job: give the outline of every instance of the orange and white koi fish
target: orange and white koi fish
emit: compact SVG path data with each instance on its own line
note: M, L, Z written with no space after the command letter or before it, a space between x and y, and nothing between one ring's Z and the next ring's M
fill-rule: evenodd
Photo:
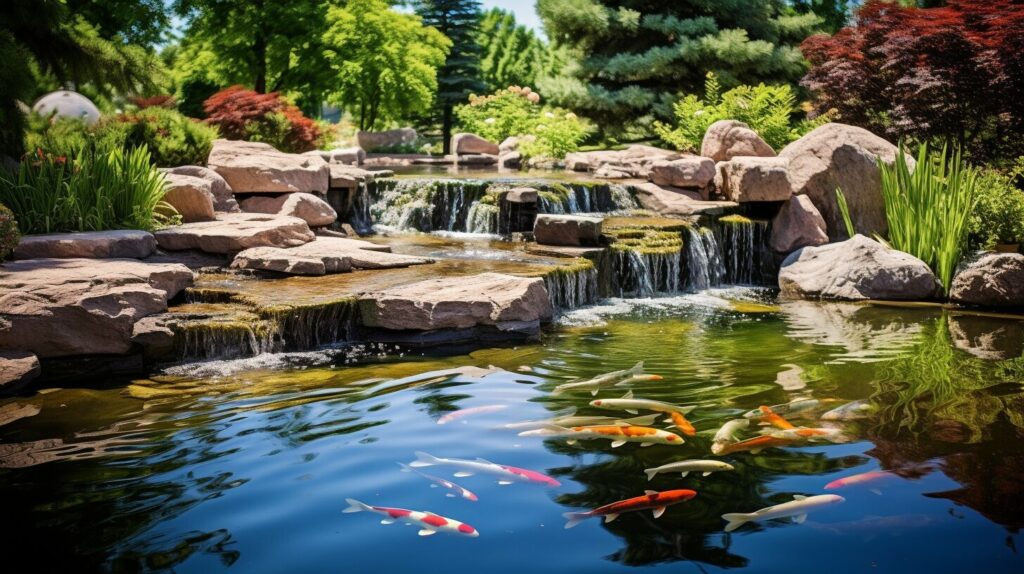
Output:
M568 391L587 390L596 396L600 390L607 387L621 385L629 382L661 380L661 376L644 374L643 361L639 361L633 368L603 374L588 380L565 383L557 386L552 390L555 394Z
M628 391L623 397L616 399L597 399L590 402L591 406L606 409L620 409L632 414L638 414L638 410L648 410L668 414L671 421L680 431L689 436L695 436L696 430L684 415L693 410L693 406L680 406L655 400L641 399L634 398L633 391Z
M450 412L442 416L438 419L436 424L442 425L470 416L494 412L506 409L508 405L485 405L481 406L467 408Z
M673 505L690 500L696 496L698 492L687 489L679 489L659 492L651 490L646 490L644 495L619 501L585 512L571 512L563 514L568 520L565 526L566 529L574 527L582 521L594 517L603 517L606 523L614 521L621 513L652 509L654 518L659 518L665 511L667 506Z
M481 458L474 460L436 457L424 452L416 451L417 459L408 465L415 468L442 465L453 466L460 469L453 475L457 477L466 477L479 473L499 476L498 485L508 485L514 482L530 482L556 487L561 484L555 479L538 472L511 466L494 463Z
M760 406L759 410L761 414L760 419L761 423L766 423L780 429L786 430L795 428L795 426L781 416L774 412L771 407L765 406Z
M844 502L845 498L835 495L820 495L807 497L800 495L794 495L794 500L784 503L760 509L752 513L732 513L721 515L728 523L725 528L725 532L731 532L749 522L789 517L793 517L794 521L799 524L805 522L808 512L830 505Z
M519 436L546 436L567 438L567 444L575 444L578 440L607 439L612 440L611 447L616 448L630 442L640 443L642 447L655 444L680 445L685 441L679 436L670 432L649 427L637 426L622 423L613 425L602 425L580 426L569 428L552 425L540 429L519 433Z
M826 441L835 443L844 442L848 442L849 439L843 434L841 429L828 428L817 428L795 427L784 430L775 430L767 432L765 436L770 436L779 439L791 440L795 442L803 440L808 441Z
M733 443L728 444L714 452L721 455L747 451L756 454L762 450L767 448L788 446L796 442L791 439L779 438L769 435L760 436Z
M897 477L894 473L886 471L872 471L863 473L852 475L834 480L825 485L824 489L836 489L850 486L866 484L883 479Z
M381 520L381 524L391 524L398 521L420 526L419 536L430 536L439 532L461 535L471 537L478 537L479 533L473 526L428 512L380 506L371 506L354 499L349 498L345 500L350 506L343 511L344 513L367 512L373 512L386 516Z
M407 472L414 473L432 482L431 488L435 488L439 486L447 489L453 492L446 493L446 497L453 498L457 496L472 501L478 501L478 497L472 492L452 482L442 478L433 476L422 472L402 463L398 463L403 472Z
M745 419L734 419L727 422L718 430L714 436L711 448L712 453L721 455L727 446L736 443L735 435L739 430L749 426L749 420Z
M779 404L768 407L776 414L781 415L788 415L813 409L820 405L820 401L813 399L805 399L796 399L788 403ZM760 407L747 412L743 416L749 419L761 418L764 415Z

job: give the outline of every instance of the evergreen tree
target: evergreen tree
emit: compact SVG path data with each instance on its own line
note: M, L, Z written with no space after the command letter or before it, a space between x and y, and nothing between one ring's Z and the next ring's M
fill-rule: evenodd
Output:
M859 4L858 0L790 0L796 12L805 13L810 12L819 16L823 23L823 29L829 33L833 33L846 25L850 19L852 9Z
M650 0L538 0L537 7L550 40L573 50L576 61L567 66L562 77L540 85L540 92L550 101L573 108L589 116L607 130L648 133L651 120L671 118L672 103L682 94L700 92L707 72L715 72L726 89L739 84L796 83L806 68L797 44L820 26L820 19L813 13L799 14L783 0L675 0L669 3Z
M481 67L482 78L487 84L487 91L492 92L512 85L529 86L534 87L537 77L542 73L546 52L546 46L530 29L517 24L513 13L499 8L493 8L482 15L477 40L482 49Z
M470 94L485 90L486 86L480 77L480 57L481 49L476 39L481 14L480 3L475 0L416 0L415 7L424 24L435 28L451 40L452 46L445 62L437 71L438 88L435 103L435 113L440 116L442 130L444 153L450 153L450 138L454 121L453 110L454 106L465 102Z

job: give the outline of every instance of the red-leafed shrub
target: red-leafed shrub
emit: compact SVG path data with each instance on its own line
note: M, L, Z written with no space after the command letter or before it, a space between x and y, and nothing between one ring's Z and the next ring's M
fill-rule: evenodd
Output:
M139 97L131 98L131 102L136 105L139 109L143 109L155 107L159 108L172 109L176 106L176 101L174 97L170 95L156 95L158 96L144 97Z
M960 143L966 151L979 158L1012 157L1024 153L1024 47L1024 4L1014 0L950 0L946 6L926 9L907 7L881 0L868 0L857 12L854 25L840 30L834 36L816 35L805 40L800 48L813 66L801 82L815 94L815 108L821 112L834 108L840 113L840 121L856 124L893 137L912 137L920 140L947 139Z
M298 108L284 100L276 92L261 94L240 86L233 86L215 93L203 103L207 123L217 126L224 138L266 142L283 151L297 153L316 149L320 136L320 130L314 121L304 116Z

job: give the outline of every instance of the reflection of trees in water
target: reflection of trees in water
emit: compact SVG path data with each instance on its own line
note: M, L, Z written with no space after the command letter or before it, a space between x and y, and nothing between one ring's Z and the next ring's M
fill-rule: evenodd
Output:
M114 549L107 566L112 573L168 570L183 563L197 553L205 553L217 556L224 567L232 566L240 557L240 552L229 547L235 542L228 530L220 529L212 532L189 532L176 537L170 537L160 534L132 541L121 549Z

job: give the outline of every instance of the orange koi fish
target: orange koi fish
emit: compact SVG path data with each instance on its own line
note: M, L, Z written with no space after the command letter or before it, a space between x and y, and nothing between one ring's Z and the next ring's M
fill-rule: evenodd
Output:
M781 439L797 441L802 440L811 440L809 441L821 440L833 442L846 442L850 439L843 435L841 429L827 428L794 427L786 430L766 432L766 435Z
M582 521L592 517L603 517L606 523L615 520L621 513L652 509L654 518L659 518L665 511L667 506L691 500L697 495L697 491L686 489L679 489L659 492L651 490L646 490L645 495L614 502L586 512L571 512L563 514L568 520L565 526L566 530L573 527Z
M738 442L722 446L716 454L729 454L739 452L748 451L755 454L766 448L781 447L789 445L796 441L791 439L779 438L769 435L763 435Z
M681 431L684 435L692 437L696 435L696 429L685 417L682 413L675 411L670 413L671 419L676 428Z
M786 430L795 428L795 426L779 415L774 412L770 407L761 405L759 408L761 415L760 420L782 430Z

